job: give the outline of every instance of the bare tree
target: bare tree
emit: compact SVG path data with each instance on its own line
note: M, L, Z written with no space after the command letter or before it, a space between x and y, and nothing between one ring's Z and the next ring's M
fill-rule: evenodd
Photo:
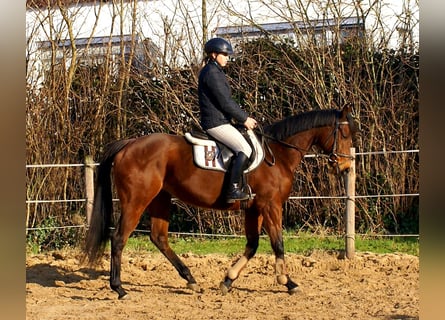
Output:
M157 132L183 133L199 123L197 92L197 76L201 65L203 44L210 35L209 26L222 26L226 16L262 31L259 39L242 38L236 45L237 56L227 70L237 101L265 125L288 116L313 109L338 108L351 103L361 132L354 143L358 151L405 150L418 148L418 72L418 50L413 31L418 25L415 13L419 3L407 0L396 26L388 31L381 14L383 2L377 1L365 6L363 2L337 1L265 1L247 2L245 6L228 0L208 3L204 0L199 5L179 0L168 8L169 14L156 11L144 12L139 1L114 1L106 5L111 15L109 29L100 59L91 55L96 26L105 11L102 6L92 6L96 19L85 45L81 51L77 46L76 24L81 17L81 6L69 6L58 0L56 6L39 7L37 24L29 25L28 56L44 49L46 56L45 67L38 76L44 81L38 86L31 85L38 65L28 58L27 77L30 84L27 94L26 145L28 164L47 163L80 163L87 154L99 159L103 145L112 140ZM357 157L358 195L418 193L418 155L390 153ZM415 232L418 220L418 199L410 197L382 197L357 199L358 230L365 232ZM284 223L286 228L333 232L342 230L343 205L340 200L290 200L285 204ZM80 199L84 197L81 169L68 168L30 168L27 172L27 199ZM179 222L171 224L173 228L217 232L239 232L242 225L242 215L235 213L229 215L186 207L180 204L176 216ZM344 191L339 181L327 175L323 161L319 159L307 159L295 175L294 195L342 195ZM82 222L83 203L63 203L59 204L28 204L27 227ZM286 22L293 26L294 37L286 39L264 29L258 11L259 6L278 21ZM340 19L349 16L359 17L358 21L374 21L365 28L357 28L346 37ZM338 17L325 33L315 33L314 17L322 21ZM142 25L151 27L150 34L163 40L158 51L154 49L153 39L143 39ZM114 50L113 37L116 33L120 36L119 55ZM397 48L389 47L391 35L400 35ZM47 235L47 245L53 245L58 237ZM32 45L38 37L46 47L37 48ZM40 32L39 24L44 25L44 33Z

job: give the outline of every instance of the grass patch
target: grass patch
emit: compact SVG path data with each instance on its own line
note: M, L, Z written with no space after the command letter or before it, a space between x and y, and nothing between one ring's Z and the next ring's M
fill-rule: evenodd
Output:
M245 237L218 237L196 236L179 236L172 233L169 238L170 245L177 254L190 253L201 255L212 254L216 254L235 255L243 252L246 242ZM285 253L291 253L307 255L315 250L320 251L339 251L344 250L346 244L342 236L330 236L317 235L310 233L299 233L283 232ZM360 236L356 235L355 247L357 252L390 253L401 253L419 256L419 241L418 237L394 237ZM155 253L160 251L150 242L148 234L135 232L129 239L126 246L126 250L149 252ZM267 236L261 236L257 253L271 254L273 253ZM36 254L46 250L34 242L28 239L26 247L26 252ZM107 245L109 250L109 242Z
M232 255L242 253L246 243L245 237L214 237L186 236L188 237L171 235L169 239L170 246L177 254L190 253L201 255L212 254L211 253ZM386 237L356 236L356 252L390 253L401 253L419 256L419 241L417 237ZM344 250L345 244L344 239L339 236L323 236L304 233L297 236L284 233L284 245L286 253L307 254L315 250L337 251ZM147 235L142 235L138 234L131 237L127 244L127 250L139 250L149 252L158 252L158 250L150 241ZM257 253L273 254L268 236L261 237Z

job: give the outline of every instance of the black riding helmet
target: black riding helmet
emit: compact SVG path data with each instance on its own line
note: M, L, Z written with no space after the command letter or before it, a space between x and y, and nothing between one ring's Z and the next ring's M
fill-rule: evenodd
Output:
M229 42L222 38L213 38L209 40L208 40L205 45L204 50L207 54L209 54L213 52L226 54L231 55L233 54L233 50L231 45Z

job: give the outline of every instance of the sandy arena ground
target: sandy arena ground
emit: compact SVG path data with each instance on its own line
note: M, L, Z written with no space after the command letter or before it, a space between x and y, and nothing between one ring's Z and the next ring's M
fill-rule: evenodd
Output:
M159 253L124 252L122 272L122 281L129 294L130 300L119 300L108 284L109 257L105 256L101 265L94 269L79 264L79 254L74 251L59 251L50 253L28 256L26 274L26 320L74 319L78 320L97 319L130 319L134 320L159 319L256 319L281 320L296 319L302 320L345 319L419 319L419 258L411 255L358 253L354 260L340 260L335 253L315 252L308 256L288 254L286 258L289 273L293 280L299 284L302 292L289 296L285 287L276 283L274 272L274 257L270 255L258 255L253 258L233 285L233 289L226 296L220 295L219 284L234 258L221 255L208 255L202 256L187 254L181 256L202 288L202 294L187 290L185 282L165 258Z

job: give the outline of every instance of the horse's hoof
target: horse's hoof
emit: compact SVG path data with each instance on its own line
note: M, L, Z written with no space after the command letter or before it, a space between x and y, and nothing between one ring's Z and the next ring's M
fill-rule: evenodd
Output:
M221 282L220 285L220 290L222 295L226 295L230 290L230 286L229 288L224 282Z
M301 292L301 290L298 286L296 287L295 287L291 289L288 290L288 293L291 295L293 295Z
M121 300L128 299L128 297L127 292L121 287L123 286L111 286L111 289L115 291L118 295L118 299Z
M289 294L292 295L300 292L300 290L299 286L295 282L291 280L289 276L287 276L287 283L284 285L287 287L288 291Z
M231 289L232 288L232 284L234 280L230 279L227 275L224 280L220 284L220 290L222 294L222 295L226 295Z
M187 286L187 288L193 291L200 293L202 292L202 290L198 284L196 283L188 283Z
M121 300L129 300L131 299L129 295L126 293L122 295L119 295L118 299Z

